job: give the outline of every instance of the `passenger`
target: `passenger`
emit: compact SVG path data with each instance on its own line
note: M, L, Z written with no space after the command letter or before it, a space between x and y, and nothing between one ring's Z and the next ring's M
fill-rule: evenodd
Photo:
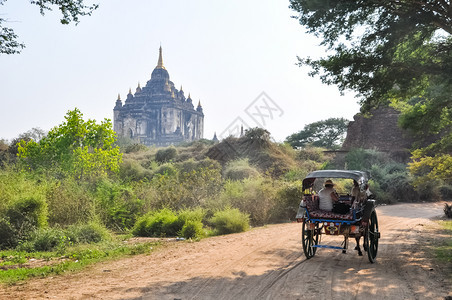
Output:
M333 202L337 202L339 198L337 193L333 187L334 187L332 180L326 180L324 186L325 184L325 187L319 191L318 196L319 194L319 209L322 210L328 211L332 211L333 207Z
M352 201L352 207L355 208L357 207L360 200L360 190L358 182L355 180L353 180L353 183L354 185L352 189L350 195L351 193Z

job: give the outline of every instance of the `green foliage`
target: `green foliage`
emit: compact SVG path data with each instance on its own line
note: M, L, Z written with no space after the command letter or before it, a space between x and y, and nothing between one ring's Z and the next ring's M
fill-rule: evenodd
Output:
M116 230L126 230L132 228L136 220L143 212L143 201L138 198L134 189L130 186L121 184L107 179L100 180L95 186L92 197L94 197L96 205L97 215L102 222L109 228Z
M19 240L18 236L17 236L15 228L10 224L9 220L4 218L0 218L0 249L12 248L16 246L18 244Z
M65 232L70 241L74 243L98 243L102 241L108 241L112 239L110 232L102 225L98 223L94 222L91 222L83 224L75 224L68 227Z
M176 210L180 208L192 208L203 204L208 198L213 197L221 190L221 169L218 163L209 159L196 162L190 161L177 165L178 171L174 174L168 174L166 173L162 175L156 174L153 178L151 182L156 191L155 198L155 202L156 208L160 208L167 207Z
M115 136L110 120L106 119L100 124L96 124L94 120L89 120L85 122L81 113L77 108L72 111L69 111L65 117L66 121L61 125L50 130L47 136L43 138L38 142L32 140L28 142L22 140L19 144L19 156L26 169L52 171L56 174L67 174L79 179L93 177L107 174L108 171L117 172L122 158L119 147L114 146Z
M409 173L405 164L399 163L391 159L387 154L373 150L363 149L354 149L346 155L345 161L348 170L362 170L370 172L372 179L370 182L370 189L380 203L415 202L421 199L431 201L437 199L431 190L426 191L426 197L428 193L428 199L425 199L421 190L415 190L413 180Z
M127 244L120 241L113 241L87 245L80 244L72 245L68 244L60 249L56 248L57 251L49 252L29 252L22 250L9 250L0 252L1 261L0 266L3 270L0 273L0 283L13 284L33 277L38 278L80 270L94 263L108 260L115 259L129 255L134 255L148 253L159 247L158 243ZM53 261L48 265L41 266L42 264L26 266L28 261L37 260Z
M375 150L367 149L357 148L348 152L345 159L346 163L346 168L349 170L362 170L367 171L371 169L373 165L383 165L387 163L391 160L387 154Z
M241 160L236 160L232 161L227 164L223 173L224 173L224 178L232 180L242 180L248 178L258 177L260 174L258 170L254 167L249 164L249 160L247 159L239 159Z
M409 170L416 178L415 184L417 185L421 184L426 181L438 181L438 180L446 182L448 184L452 184L452 155L448 154L439 154L432 156L424 155L422 149L414 150L412 158L413 160L409 165Z
M281 182L277 194L276 199L277 203L272 211L272 221L275 222L294 220L301 200L303 197L302 185L301 180L297 182L285 183Z
M140 164L135 160L133 160L127 159L129 160L124 160L124 161L119 167L119 172L118 174L120 178L124 181L138 181L152 178L153 174L151 170L146 169ZM156 172L163 172L160 170Z
M36 197L22 198L13 203L6 211L5 215L9 220L10 224L14 227L17 232L19 236L23 236L27 235L30 231L36 228L43 228L47 226L47 205L46 200L38 196Z
M329 119L320 121L305 125L303 130L293 134L286 138L286 142L295 148L300 148L308 146L306 145L311 145L315 147L323 147L329 149L339 149L344 139L348 124L349 121L343 118L329 118Z
M155 159L157 162L162 163L169 162L175 159L177 155L177 150L174 146L170 146L170 147L158 150L156 154Z
M164 208L156 212L151 212L138 219L132 231L135 236L153 237L176 236L181 229L179 226L178 219L175 213L168 209Z
M443 232L447 237L443 240L443 244L439 245L435 247L435 252L437 259L438 259L443 263L448 264L449 269L452 265L452 220L449 220L445 221L439 221L440 225L444 228Z
M49 213L49 223L51 226L58 225L64 226L92 220L95 216L95 209L96 203L90 192L86 183L81 183L72 178L66 178L55 184L49 189L46 195Z
M403 112L399 122L403 128L412 130L422 140L426 138L431 140L433 134L437 134L435 144L414 151L412 159L414 162L410 169L417 182L435 179L446 180L450 183L452 140L452 81L450 75L452 40L452 20L448 11L440 1L399 1L395 3L389 0L377 1L356 1L352 0L323 2L319 1L291 0L291 8L300 13L298 17L300 24L306 27L307 31L323 38L322 44L326 46L331 54L320 59L300 58L300 65L309 65L312 69L311 76L319 75L324 83L337 85L341 91L348 89L353 90L361 98L362 108L364 112L381 104L386 105L390 103Z
M18 248L22 251L32 252L35 251L52 251L57 249L60 251L64 250L67 246L71 244L71 240L66 236L64 230L57 228L45 228L43 229L39 229L34 231L27 240L22 243Z
M50 0L41 0L37 1L29 1L40 8L40 12L43 16L47 10L52 11L52 6L56 5L62 16L60 20L61 24L68 24L72 22L79 23L79 16L91 15L94 10L98 8L99 4L94 4L90 6L85 5L82 0L62 0L58 1ZM20 53L25 46L24 44L17 41L18 37L12 28L4 27L2 23L9 20L0 18L0 54L15 54ZM4 1L2 0L0 3L1 6Z
M199 221L188 220L183 226L180 233L181 236L187 239L191 239L202 238L204 235L203 223Z
M277 189L270 179L260 178L249 178L242 181L228 181L224 184L224 188L219 197L211 200L216 203L209 202L209 209L213 209L213 207L224 209L228 207L236 208L243 212L248 214L253 225L263 225L269 223L272 217L272 212L274 211L277 204Z
M209 221L209 223L212 224L215 229L215 234L219 235L226 234L237 233L245 231L249 229L249 215L243 213L238 209L233 209L229 208L221 211L216 212L213 217Z
M138 143L135 143L125 146L124 151L122 152L127 153L131 153L143 151L147 150L147 147L145 145Z
M186 238L201 238L204 234L203 225L202 221L205 215L205 211L203 209L199 208L192 210L183 210L176 214L176 213L166 208L156 211L150 212L138 219L132 231L135 236L154 237L175 236L180 235Z
M452 185L444 185L440 187L440 192L442 199L447 201L448 200L452 200Z

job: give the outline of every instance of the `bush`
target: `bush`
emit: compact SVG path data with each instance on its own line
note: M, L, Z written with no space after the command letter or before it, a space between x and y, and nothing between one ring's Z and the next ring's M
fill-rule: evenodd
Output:
M172 160L176 158L177 154L177 149L173 146L167 148L158 150L155 157L155 160L160 163L170 162Z
M271 216L272 221L276 222L283 221L294 220L301 200L303 197L302 186L302 182L296 182L292 183L281 183L279 190L277 192L277 203L274 207L272 211Z
M63 230L56 228L47 228L45 229L39 229L34 231L26 241L19 246L20 250L32 252L37 251L52 251L58 248L63 248L67 245L71 243L70 239L68 238Z
M172 176L177 174L177 170L174 166L174 165L170 163L167 163L160 166L154 171L153 175L158 175L156 174L163 175L167 175Z
M382 166L391 161L391 160L387 154L374 150L358 148L352 150L348 152L345 158L348 170L361 170L366 171L370 170L373 165L377 165Z
M156 212L151 212L138 219L132 231L135 236L153 237L176 236L178 232L182 229L177 217L174 212L170 210L165 208L160 210Z
M148 149L145 145L138 143L135 143L128 145L124 147L124 153L132 153L137 152L144 151Z
M237 209L228 209L216 212L213 217L208 222L213 225L215 233L219 235L224 234L236 233L245 231L249 229L249 215L241 212Z
M116 230L123 230L132 228L138 216L142 214L144 203L136 196L135 189L128 185L124 185L108 180L103 180L98 182L95 188L94 196L97 202L96 209L97 207L97 215L108 228Z
M442 185L439 189L441 196L443 200L452 200L452 186L450 185Z
M192 238L192 239L199 238L203 237L204 233L203 228L203 224L201 221L189 220L187 221L186 221L180 232L181 236L187 239Z
M13 248L17 246L18 242L18 238L15 230L8 220L4 218L0 218L0 249Z
M70 239L73 243L97 243L102 241L111 240L111 236L108 230L103 226L99 224L94 222L89 222L91 223L73 225L69 226L66 231L66 234Z
M241 160L236 160L232 161L227 164L223 173L225 178L227 179L234 180L241 180L252 177L258 177L260 174L258 170L254 167L250 166L248 159L239 159Z
M25 236L30 233L35 229L39 228L43 228L47 226L47 204L44 198L40 196L20 199L12 204L6 212L6 216L13 227L19 236L20 237Z
M75 224L82 222L86 222L92 219L95 215L95 202L89 190L89 187L86 183L80 182L71 178L66 178L57 185L50 189L47 195L47 200L49 212L49 223L51 226L58 225L64 227L68 225Z
M151 171L146 169L139 164L136 160L124 160L124 162L120 165L119 170L119 176L122 180L127 181L139 181L145 179L149 179L153 176Z
M274 180L264 178L258 177L260 178L249 178L242 181L230 181L225 184L222 192L219 197L219 204L223 204L223 207L230 206L233 208L237 208L241 211L249 214L252 225L255 226L267 224L270 220L275 207L278 203L276 193L277 195L277 189L274 185Z

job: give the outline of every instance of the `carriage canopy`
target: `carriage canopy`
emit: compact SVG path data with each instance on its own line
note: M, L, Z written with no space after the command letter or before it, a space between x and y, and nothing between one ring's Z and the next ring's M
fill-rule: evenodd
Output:
M368 172L353 170L320 170L309 173L303 181L303 190L305 190L312 187L316 178L335 178L352 179L357 181L360 186L362 186L367 183L370 178L370 174Z

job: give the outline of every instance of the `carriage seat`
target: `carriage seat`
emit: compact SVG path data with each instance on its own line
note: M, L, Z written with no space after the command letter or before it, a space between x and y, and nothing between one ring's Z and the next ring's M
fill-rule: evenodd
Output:
M310 195L305 195L304 198L304 202L305 200L307 210L309 214L310 218L320 219L349 220L353 220L353 214L350 210L350 212L346 214L341 214L328 211L320 210L319 207L319 196L317 195L312 196Z

